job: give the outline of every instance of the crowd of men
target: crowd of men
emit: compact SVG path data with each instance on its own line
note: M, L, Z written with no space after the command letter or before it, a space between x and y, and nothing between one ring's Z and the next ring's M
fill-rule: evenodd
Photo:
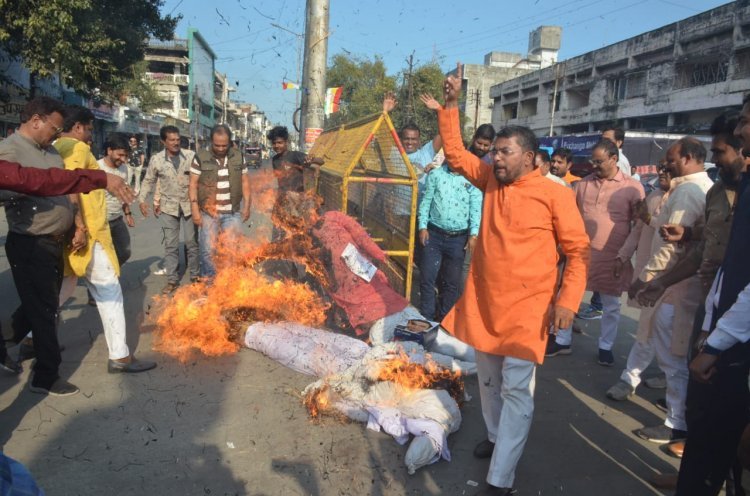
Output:
M478 494L514 495L514 476L533 419L536 366L546 358L572 354L574 317L602 319L596 362L612 367L623 295L640 310L639 329L619 381L603 394L615 402L630 399L654 357L664 374L661 386L666 390L664 423L639 429L637 435L652 442L669 443L669 451L682 458L680 474L664 474L654 483L676 487L678 495L717 494L733 468L745 461L740 440L748 423L750 356L750 265L744 261L750 239L750 202L745 171L750 149L750 96L739 113L721 115L711 128L713 160L720 172L715 184L703 170L707 154L701 142L688 136L673 143L659 168L659 187L647 196L621 149L625 133L619 128L605 129L591 153L592 173L582 178L572 174L573 154L566 148L544 151L530 129L511 125L496 131L489 123L478 127L467 149L462 139L457 107L461 83L460 72L444 82L444 105L425 94L421 100L438 114L439 134L423 145L418 127L406 124L400 132L401 143L418 174L418 250L420 313L475 349L487 439L475 447L474 456L491 459L486 484ZM0 187L13 191L2 194L9 226L5 247L21 303L12 318L13 338L19 345L19 360L35 359L30 391L66 397L79 389L59 376L58 312L82 277L100 314L109 353L109 373L135 373L153 369L157 364L136 359L127 345L123 297L118 276L131 255L129 229L135 225L130 205L136 196L127 184L134 184L141 213L159 215L164 230L166 295L179 288L180 233L183 237L190 281L210 281L216 270L213 263L217 236L234 236L251 214L251 181L241 152L232 146L232 130L221 124L211 130L209 149L195 152L181 147L179 129L167 125L159 131L164 150L152 155L141 183L145 155L137 140L113 134L107 140L99 161L90 150L94 116L89 110L40 96L25 104L17 132L0 143ZM322 165L323 160L288 149L289 133L280 126L268 133L280 192L304 190L303 170ZM22 369L0 345L0 368L15 374ZM397 101L387 94L382 109L392 111ZM580 306L585 289L592 291L591 302Z

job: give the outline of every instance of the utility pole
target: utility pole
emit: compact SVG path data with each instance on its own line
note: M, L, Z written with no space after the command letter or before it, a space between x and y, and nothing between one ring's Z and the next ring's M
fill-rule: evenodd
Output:
M474 92L475 105L474 114L474 132L476 132L478 125L478 113L481 97L481 92L480 88L476 88Z
M549 136L553 136L554 122L555 112L557 101L557 96L559 80L560 76L559 75L559 64L555 64L555 82L554 84L553 95L551 113L551 120L550 125Z
M318 135L322 132L324 123L324 109L326 90L327 48L329 32L329 0L307 0L306 5L305 49L302 86L300 140L300 148L305 152L309 151Z
M195 86L193 98L194 102L193 108L194 134L195 151L198 152L199 150L199 137L200 115L201 104L199 96L198 88Z
M406 107L406 121L408 122L414 118L414 100L412 78L413 68L413 64L414 52L413 52L406 61L408 65L407 82L407 89L408 99Z

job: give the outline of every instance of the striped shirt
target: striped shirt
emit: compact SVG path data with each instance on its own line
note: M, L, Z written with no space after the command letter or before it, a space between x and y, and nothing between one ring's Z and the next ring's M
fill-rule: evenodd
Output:
M216 186L216 191L215 202L216 212L222 214L232 214L232 204L231 200L229 176L228 157L226 156L222 159L215 158L218 167L217 172L218 178ZM195 159L191 168L191 174L201 175L201 170L199 165ZM243 168L242 175L247 174L247 169Z

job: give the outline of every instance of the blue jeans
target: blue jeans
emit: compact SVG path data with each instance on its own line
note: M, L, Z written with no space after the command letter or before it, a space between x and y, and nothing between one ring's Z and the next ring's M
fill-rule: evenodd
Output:
M201 277L205 277L212 278L215 274L215 268L212 261L214 244L220 232L232 230L240 232L242 222L240 213L222 214L218 214L214 217L201 210L201 224L199 236L200 266L200 271Z
M603 311L603 304L599 293L597 292L593 292L590 301L590 306L596 310Z
M458 298L467 241L469 235L453 236L447 236L429 229L429 239L422 249L420 265L420 311L425 318L437 321L441 320L453 306ZM436 282L440 274L440 289L436 287ZM436 289L439 290L439 303L436 295Z

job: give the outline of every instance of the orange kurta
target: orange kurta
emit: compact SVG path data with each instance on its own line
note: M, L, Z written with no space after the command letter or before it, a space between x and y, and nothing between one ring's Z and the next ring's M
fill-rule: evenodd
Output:
M461 138L458 109L439 110L439 126L446 157L453 170L462 174L484 193L482 221L464 293L441 324L459 339L486 353L519 358L539 363L543 362L550 316L550 306L555 302L558 256L557 245L568 258L561 287L555 303L574 312L578 307L585 289L589 256L589 242L572 190L544 178L537 169L508 185L501 185L494 177L493 170L464 148Z

